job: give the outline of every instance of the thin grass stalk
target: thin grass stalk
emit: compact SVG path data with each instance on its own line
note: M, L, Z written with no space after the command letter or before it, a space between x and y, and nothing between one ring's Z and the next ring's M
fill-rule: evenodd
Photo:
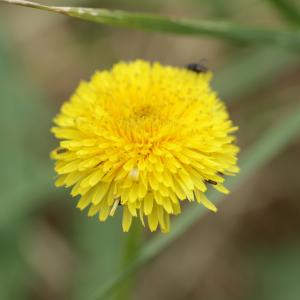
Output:
M184 19L156 15L137 13L133 13L117 10L86 8L49 6L23 0L0 0L0 1L17 5L58 13L88 21L104 24L148 31L177 34L182 35L190 35L196 37L206 36L211 37L238 42L263 44L272 45L294 49L300 49L300 30L270 29L244 26L237 24L227 22L202 20Z

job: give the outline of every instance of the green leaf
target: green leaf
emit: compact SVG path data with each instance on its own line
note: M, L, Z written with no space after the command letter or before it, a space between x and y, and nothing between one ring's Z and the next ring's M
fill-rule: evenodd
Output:
M286 146L300 134L300 106L299 106L277 124L268 129L253 146L245 152L240 161L241 173L236 177L227 179L226 184L231 190L238 186L243 181L244 181L256 172L260 168L270 161ZM104 285L100 289L90 300L99 299L106 299L107 295L119 284L138 268L155 257L165 248L173 242L185 232L201 217L207 212L200 206L192 206L183 213L174 223L169 234L165 235L159 234L141 249L140 255L133 260L130 266L121 273L118 274ZM215 202L220 201L223 196L214 190L209 193L209 198Z
M98 23L145 30L186 35L215 37L230 40L253 43L271 44L298 49L300 48L300 30L278 30L244 26L227 22L207 21L201 20L181 19L173 17L169 17L147 14L137 13L133 13L117 10L98 9L88 8L65 7L49 6L23 0L0 0L4 2L39 9L62 14L78 18L84 20Z

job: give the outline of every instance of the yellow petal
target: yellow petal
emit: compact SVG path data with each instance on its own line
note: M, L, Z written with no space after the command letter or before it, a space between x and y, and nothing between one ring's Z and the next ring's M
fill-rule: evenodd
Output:
M92 202L95 206L96 205L102 201L105 195L109 188L110 184L108 183L101 183L94 187L94 193L92 197Z
M144 211L146 215L147 215L151 214L153 206L153 194L151 193L147 193L147 194L144 199Z
M223 185L219 183L220 184L214 185L214 188L220 192L225 194L229 194L229 190L223 186Z
M125 206L123 206L123 212L122 227L124 232L128 232L130 228L132 221L132 216L129 211L127 207Z
M214 212L217 212L217 208L212 202L208 200L206 196L203 193L201 200L201 202L205 207Z
M155 205L152 210L151 214L148 217L148 224L151 232L155 231L157 229L158 223L158 218L157 209L156 205Z

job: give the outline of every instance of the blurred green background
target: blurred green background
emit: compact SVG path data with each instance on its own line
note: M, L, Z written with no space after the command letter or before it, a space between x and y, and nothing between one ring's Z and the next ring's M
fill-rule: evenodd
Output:
M259 135L293 110L300 99L300 60L299 51L220 41L215 39L187 37L109 27L31 9L0 4L0 181L1 208L0 213L0 299L42 299L86 299L106 281L121 270L128 235L121 233L120 215L102 224L75 209L76 201L64 190L53 187L55 176L48 152L58 145L50 133L52 119L63 101L67 100L80 81L88 79L96 69L110 68L116 61L140 58L178 66L204 59L215 74L214 85L221 97L228 103L231 116L239 127L238 142L242 150L254 143ZM300 300L300 186L299 182L300 142L298 138L268 164L236 189L220 204L219 213L206 215L150 264L145 265L137 274L132 298L125 291L112 295L112 299L176 300L193 299L225 300L229 299ZM297 26L297 18L292 17L278 4L288 2L300 11L300 1L258 0L187 0L183 1L161 0L112 0L76 1L47 1L53 5L76 5L175 15L187 18L236 21L242 24L287 28Z

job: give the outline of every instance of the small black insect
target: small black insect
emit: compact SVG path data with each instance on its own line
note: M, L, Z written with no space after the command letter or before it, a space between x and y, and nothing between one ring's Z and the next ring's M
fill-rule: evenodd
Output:
M187 69L198 74L200 73L204 73L208 72L208 67L203 63L191 63L187 65L186 64L186 69Z
M57 154L62 154L68 151L66 150L68 149L62 148L61 148L57 150L56 151Z
M207 183L209 183L213 185L217 185L217 182L209 179L204 181Z

